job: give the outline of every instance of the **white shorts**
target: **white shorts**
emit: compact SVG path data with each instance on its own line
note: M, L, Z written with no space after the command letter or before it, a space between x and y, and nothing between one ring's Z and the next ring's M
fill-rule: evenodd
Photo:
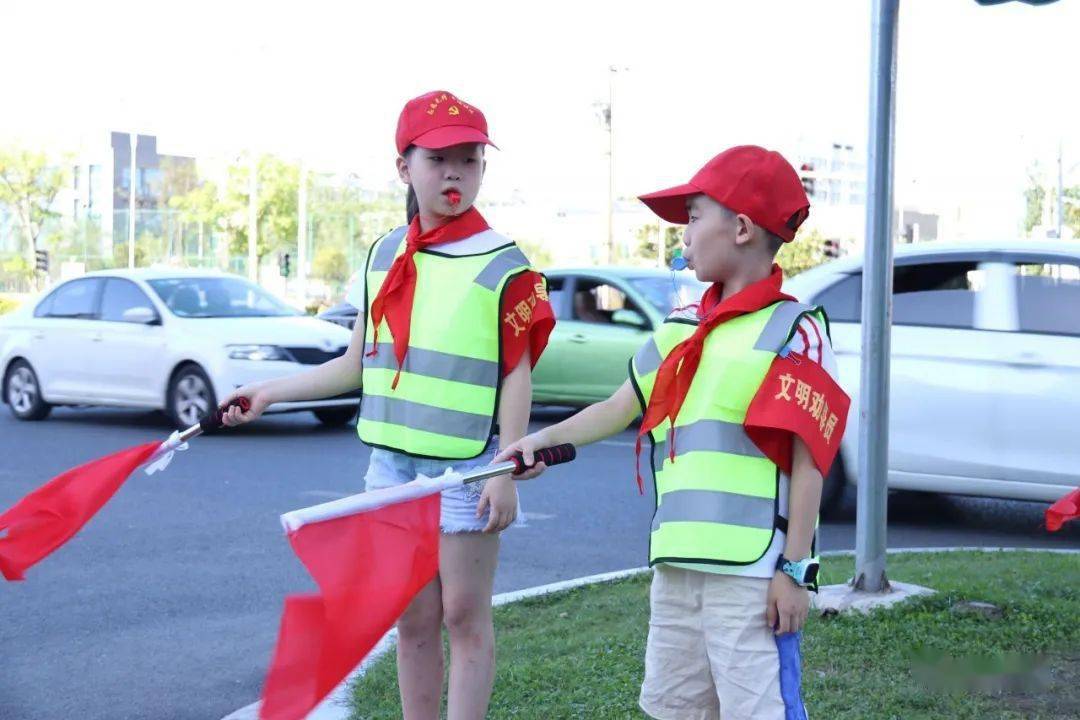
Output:
M645 662L645 675L639 700L640 707L651 717L664 720L779 720L802 715L786 715L786 706L781 694L780 655L776 636L766 623L767 579L695 571L660 564L655 567L650 593L651 615ZM794 638L797 664L798 639Z
M372 448L369 464L365 477L365 490L384 488L402 484L415 479L420 474L430 477L441 476L448 468L463 471L490 464L499 449L498 437L493 437L485 451L479 457L467 460L424 459L380 448ZM485 481L480 481L442 491L440 528L443 533L479 532L486 528L490 513L486 511L480 519L475 516ZM517 518L511 527L525 525L519 499Z

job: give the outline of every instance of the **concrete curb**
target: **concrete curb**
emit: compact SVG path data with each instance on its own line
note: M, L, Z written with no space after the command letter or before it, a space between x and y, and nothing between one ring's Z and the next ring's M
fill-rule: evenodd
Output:
M306 720L347 720L349 715L348 702L348 688L352 682L363 676L367 670L395 647L397 630L392 630L383 637L361 665L328 696L326 700L307 716ZM590 585L614 581L642 574L650 571L649 567L638 567L572 579L495 595L492 599L493 607ZM887 550L888 555L920 553L977 552L1035 552L1065 554L1080 554L1080 549L993 547L978 547L958 546L953 547L919 548L900 548ZM222 720L258 720L259 701L226 715ZM840 557L853 556L856 551L850 550L820 552L820 557Z

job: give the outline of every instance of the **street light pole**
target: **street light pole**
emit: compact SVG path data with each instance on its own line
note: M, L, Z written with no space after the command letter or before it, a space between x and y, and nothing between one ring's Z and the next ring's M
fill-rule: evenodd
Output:
M1056 238L1060 241L1063 237L1064 193L1063 168L1063 143L1059 138L1059 144L1057 161L1058 169L1057 202Z
M307 194L307 167L305 162L301 160L299 172L298 211L297 263L298 291L302 299L306 297L306 248L308 233Z
M614 143L615 87L615 78L618 71L616 66L612 65L609 69L609 99L607 115L609 171L608 177L607 218L607 231L608 257L609 263L614 264L616 260L613 223L614 219L615 150Z
M858 487L856 527L856 565L853 585L856 590L883 592L890 589L886 574L886 549L891 310L893 278L892 211L897 25L899 0L874 0L872 8L871 81L869 123L866 241L866 252L863 276L861 321L862 336L859 432Z
M258 202L257 193L258 189L257 176L257 159L252 152L249 161L249 185L248 222L248 279L256 283L258 279L257 234L257 218Z
M128 268L132 270L135 266L135 223L136 201L135 203L137 168L136 156L137 148L137 132L130 132L129 137L130 156L129 161L129 195L128 208L129 212L128 225Z

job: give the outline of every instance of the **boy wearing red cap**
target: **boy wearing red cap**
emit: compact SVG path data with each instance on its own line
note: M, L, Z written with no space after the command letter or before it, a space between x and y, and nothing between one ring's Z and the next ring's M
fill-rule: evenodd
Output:
M698 304L675 310L630 362L628 381L610 398L510 446L501 456L521 450L529 460L536 449L565 442L587 444L619 432L642 412L637 447L640 465L641 439L648 435L656 504L650 535L650 565L654 567L650 627L640 705L652 718L685 720L722 718L796 720L806 717L799 690L799 634L809 611L808 588L816 588L815 529L822 486L843 434L849 400L838 385L823 309L806 306L781 291L782 275L773 258L809 215L809 203L796 172L780 154L754 146L738 146L713 158L685 185L640 197L663 220L686 225L684 256L700 280L712 283Z

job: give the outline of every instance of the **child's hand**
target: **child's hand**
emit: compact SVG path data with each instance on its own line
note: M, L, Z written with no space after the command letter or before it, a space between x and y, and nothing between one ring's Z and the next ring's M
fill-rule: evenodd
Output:
M508 446L498 453L491 464L509 461L515 453L521 452L526 465L532 465L527 471L510 476L517 481L522 481L532 479L540 475L547 467L545 463L541 462L533 464L535 460L534 453L550 445L541 431L524 437Z
M231 402L240 397L248 398L250 405L248 412L242 412L239 407L233 407L223 414L222 418L223 426L234 427L251 422L261 416L271 402L266 391L258 385L248 385L240 388L233 392L218 407L225 408Z
M808 590L795 584L790 577L778 570L770 582L767 595L766 619L769 627L778 635L800 631L805 624L809 610L810 599Z
M490 506L490 514L488 523L483 532L488 533L497 533L508 527L516 518L518 502L515 484L510 475L503 475L488 480L482 492L477 511L477 518L481 517L486 509Z

